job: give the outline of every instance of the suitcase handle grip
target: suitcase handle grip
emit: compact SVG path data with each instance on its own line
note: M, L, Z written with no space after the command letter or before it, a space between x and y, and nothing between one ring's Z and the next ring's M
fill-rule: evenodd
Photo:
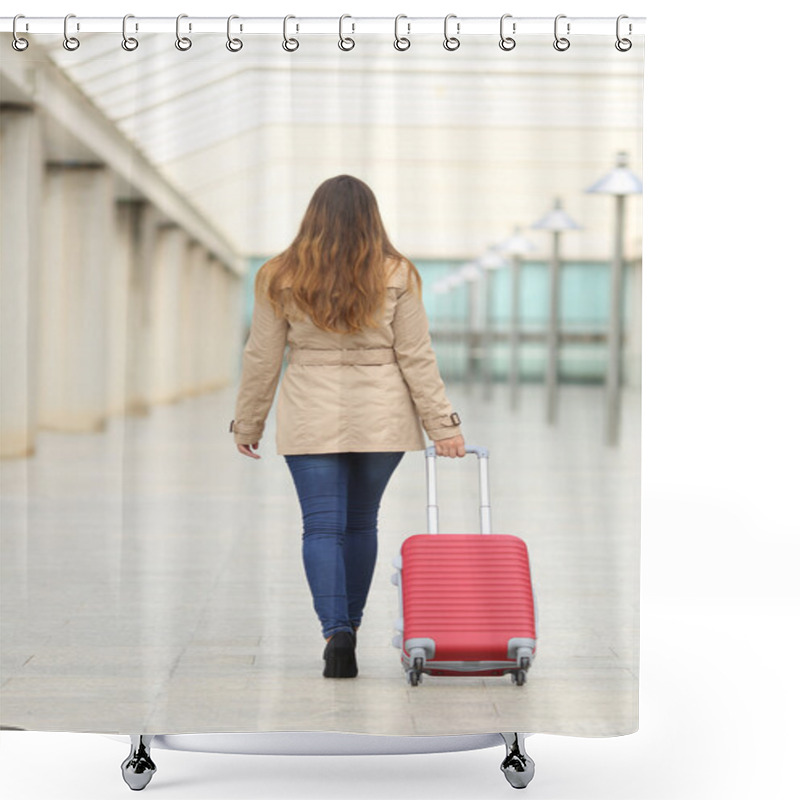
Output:
M465 448L466 453L471 453L475 454L480 458L488 458L489 454L488 448L472 445L466 445ZM437 456L435 445L431 445L425 449L426 459L431 457L436 458Z
M480 530L482 534L491 533L491 514L489 493L488 466L489 452L488 448L477 446L465 446L465 452L477 455L479 468L480 522ZM428 533L438 533L438 513L435 464L437 456L435 446L430 446L425 449L426 461L427 485L427 511Z

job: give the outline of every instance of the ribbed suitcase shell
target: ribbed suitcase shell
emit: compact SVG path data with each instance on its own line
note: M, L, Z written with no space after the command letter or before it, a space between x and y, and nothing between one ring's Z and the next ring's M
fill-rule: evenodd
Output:
M517 660L508 656L509 639L523 637L536 640L534 605L527 546L518 536L500 534L417 534L407 538L401 548L404 639L429 638L435 642L435 656L427 663L433 668L437 661L507 661L511 666ZM503 670L477 670L471 672L433 669L429 674L468 674L501 675Z

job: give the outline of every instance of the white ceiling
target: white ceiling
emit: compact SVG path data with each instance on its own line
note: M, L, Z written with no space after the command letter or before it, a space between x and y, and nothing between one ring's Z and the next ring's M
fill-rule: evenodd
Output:
M191 49L180 53L169 34L142 35L137 51L124 52L118 36L87 33L76 51L63 50L60 37L37 43L167 179L245 255L266 255L289 244L313 189L323 179L345 171L363 178L375 189L391 236L419 255L467 254L486 240L507 235L510 224L531 221L549 208L554 192L565 196L565 207L580 218L581 189L612 167L616 149L628 149L632 168L640 173L643 41L626 54L614 50L614 36L575 36L568 52L556 52L547 38L504 53L494 37L473 37L454 52L445 52L439 37L417 38L408 52L397 52L385 36L361 35L350 53L338 50L335 36L306 36L295 53L285 53L276 36L248 36L240 53L229 53L221 36L194 37Z

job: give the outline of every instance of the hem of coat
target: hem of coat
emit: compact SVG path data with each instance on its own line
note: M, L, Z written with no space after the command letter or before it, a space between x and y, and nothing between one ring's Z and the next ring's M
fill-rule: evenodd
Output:
M334 449L330 447L306 448L299 449L291 448L276 448L277 455L291 455L320 454L338 452L403 452L420 451L426 449L426 445L422 445L406 446L377 445L371 446L364 445L360 446L346 447L339 446Z

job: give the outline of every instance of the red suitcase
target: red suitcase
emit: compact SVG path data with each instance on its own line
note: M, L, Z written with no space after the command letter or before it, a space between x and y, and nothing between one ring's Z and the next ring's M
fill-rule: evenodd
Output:
M399 632L392 643L402 651L401 660L411 686L419 685L423 675L496 676L510 673L514 684L523 685L536 649L536 607L526 543L515 535L491 534L487 448L471 446L465 449L478 457L479 473L481 534L438 534L438 508L436 499L435 446L426 448L428 504L428 533L408 536L392 563L397 569L391 580L397 586L401 615L395 626Z

